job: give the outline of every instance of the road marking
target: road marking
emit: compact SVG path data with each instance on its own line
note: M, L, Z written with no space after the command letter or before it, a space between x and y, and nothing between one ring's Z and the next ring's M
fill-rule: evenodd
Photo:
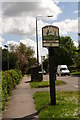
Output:
M78 85L74 85L74 86L78 88Z
M70 84L73 86L77 88L78 88L78 85Z

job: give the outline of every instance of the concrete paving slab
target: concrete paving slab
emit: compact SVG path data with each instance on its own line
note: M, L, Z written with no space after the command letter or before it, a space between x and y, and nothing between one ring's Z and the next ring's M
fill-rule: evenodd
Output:
M34 102L33 100L32 91L29 84L30 78L31 77L24 77L20 84L17 86L15 90L14 89L10 100L11 101L9 101L5 110L3 114L3 119L1 120L4 120L6 118L13 120L14 120L13 118L21 119L25 120L23 119L30 119L34 120L38 118L37 112L35 108Z

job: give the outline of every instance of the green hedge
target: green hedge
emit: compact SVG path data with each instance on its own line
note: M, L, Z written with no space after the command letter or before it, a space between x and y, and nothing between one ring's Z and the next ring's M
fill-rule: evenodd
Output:
M16 87L17 83L18 85L19 83L22 79L22 75L21 71L15 70L7 70L9 71L2 72L2 110L4 110L6 103L9 99L12 93L12 90Z

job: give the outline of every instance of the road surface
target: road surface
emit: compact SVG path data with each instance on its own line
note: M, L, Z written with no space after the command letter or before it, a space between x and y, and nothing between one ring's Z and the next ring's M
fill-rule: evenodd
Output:
M73 90L73 91L77 91L80 90L80 77L72 77L72 76L56 76L56 78L57 80L62 80L65 81L68 84L61 88L61 86L58 87L60 90L64 88L65 90ZM45 81L49 80L49 75L45 75L43 76L43 79ZM65 87L65 88L64 87Z

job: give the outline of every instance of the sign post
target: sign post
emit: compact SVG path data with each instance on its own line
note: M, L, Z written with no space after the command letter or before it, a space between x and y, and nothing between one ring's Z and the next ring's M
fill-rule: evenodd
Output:
M43 47L47 47L49 51L49 77L50 87L50 91L51 105L56 105L56 98L55 83L55 65L54 56L55 58L54 53L54 48L59 47L59 28L55 26L50 25L48 26L44 26L42 29L42 35L43 43Z
M51 105L56 105L56 98L55 85L55 67L54 54L54 48L53 47L49 47L49 75L50 89L50 95L51 101Z

